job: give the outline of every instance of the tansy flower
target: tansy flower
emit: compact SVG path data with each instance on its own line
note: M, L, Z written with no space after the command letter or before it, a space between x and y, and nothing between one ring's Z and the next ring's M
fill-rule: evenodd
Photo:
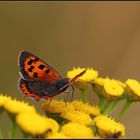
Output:
M95 78L94 84L101 85L99 86L104 86L105 83L111 80L110 79L109 77L104 78L100 77L96 79Z
M32 113L28 112L30 113L21 113L16 116L16 121L19 126L23 132L24 132L33 136L43 136L41 137L45 136L44 137L49 133L56 133L58 131L59 127L58 123L54 120L46 118L36 113Z
M76 101L72 101L71 103L73 106L75 110L84 112L91 116L92 117L94 117L100 115L100 111L98 107L96 106L92 106L87 103L83 103L82 101L74 100Z
M4 104L4 106L5 110L9 113L14 115L15 114L26 112L36 112L35 108L34 107L29 105L26 103L22 101L17 101L16 99L12 100L13 99L9 100Z
M114 80L111 80L107 82L104 84L104 89L107 97L111 99L113 98L117 98L121 97L122 93L123 95L124 89L120 83L118 81Z
M124 91L125 84L124 84L120 81L119 80L111 79L107 77L108 78L97 78L95 81L95 85L93 85L93 88L95 92L99 95L101 95L109 99L117 99L121 97L123 95Z
M61 131L65 135L71 138L83 138L81 139L86 138L93 138L94 136L93 130L89 127L79 124L70 122L71 123L68 123L62 126Z
M125 93L127 93L128 97L129 100L134 101L140 101L140 83L136 80L132 79L128 79L125 83L126 85L126 89Z
M98 76L98 71L96 71L92 68L87 68L85 74L83 74L83 75L76 80L78 81L73 84L78 88L82 90L86 88L87 88L88 84L85 82L89 82L92 83ZM67 77L70 79L74 78L74 77L84 70L85 70L85 68L81 68L80 67L76 68L73 68L73 70L67 72Z
M52 139L69 139L71 138L67 136L60 132L55 132L57 133L53 133L49 134L47 138Z
M65 111L65 112L61 114L61 117L66 119L72 122L74 122L85 125L90 125L93 121L88 114L85 113L81 111L69 110L70 111Z
M9 101L7 100L11 100L11 97L9 96L0 94L0 106L2 106L7 102Z
M0 112L3 111L3 107L10 99L11 101L11 97L0 94Z
M47 111L53 113L62 113L67 109L68 110L72 110L73 108L73 106L72 105L67 103L67 107L64 101L60 100L54 100L56 99L52 100L52 101L48 106L48 102L47 102L42 105L42 109L45 111Z
M81 80L90 82L95 80L98 76L98 71L97 71L92 68L87 68L86 71L87 72L78 79L79 80ZM85 68L81 68L80 67L76 68L72 68L74 69L70 71L68 71L67 76L70 80L71 79L75 77L77 75L84 70L85 70Z
M125 135L125 129L124 125L116 122L112 119L111 118L106 116L101 115L96 117L95 117L94 121L95 123L96 129L97 127L97 133L98 131L99 135L105 138L110 138L117 137L116 135L118 134L118 137L122 137Z
M99 96L103 96L104 89L103 88L104 84L109 81L110 81L109 77L104 78L98 77L100 78L96 78L92 86L95 93Z

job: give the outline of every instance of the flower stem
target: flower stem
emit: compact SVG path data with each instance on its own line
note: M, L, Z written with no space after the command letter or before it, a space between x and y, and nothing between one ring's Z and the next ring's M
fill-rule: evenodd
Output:
M104 96L102 100L101 98L102 101L100 109L103 114L106 109L106 107L107 107L109 102L108 101Z
M29 138L29 135L27 133L23 133L23 138L25 139Z
M112 113L112 112L116 106L117 102L117 100L115 100L111 101L108 105L108 106L104 112L104 114L108 114L108 115Z
M1 139L5 138L3 137L1 129L0 130L0 139Z
M16 138L17 126L16 121L15 123L15 119L12 119L12 127L11 134L11 138Z
M102 111L103 105L104 107L105 97L102 96L98 96L99 98L99 106Z
M86 93L86 90L81 90L81 95L80 93L83 103L87 103L88 101Z
M118 121L122 121L123 118L125 114L128 110L130 106L132 103L132 101L126 100L126 101L121 111L118 116L118 120L117 118Z

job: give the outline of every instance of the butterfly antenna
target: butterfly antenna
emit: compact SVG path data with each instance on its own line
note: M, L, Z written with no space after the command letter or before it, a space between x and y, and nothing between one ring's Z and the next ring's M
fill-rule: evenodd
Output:
M94 83L87 81L80 79L79 80L79 81L88 83L92 85L96 85Z
M69 81L70 84L74 83L76 80L84 74L85 74L86 70L86 69L80 73L74 77L74 78Z

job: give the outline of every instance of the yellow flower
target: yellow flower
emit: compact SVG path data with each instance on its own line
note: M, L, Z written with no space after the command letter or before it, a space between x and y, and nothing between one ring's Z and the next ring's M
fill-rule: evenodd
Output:
M12 100L13 99L9 100L4 104L4 106L5 110L9 113L14 115L15 114L26 112L36 112L35 108L34 107L29 105L26 103L22 101L17 101L16 99Z
M86 138L93 138L94 136L93 130L89 127L75 123L69 122L71 123L68 123L62 126L61 131L65 135L71 138L83 138L81 139Z
M110 79L109 77L104 78L100 77L94 80L96 81L93 83L101 86L104 86L105 83L111 80Z
M1 114L4 110L4 106L10 99L11 101L11 97L3 95L4 94L0 94L0 112Z
M54 120L46 118L36 113L32 113L28 112L29 113L21 113L16 116L16 121L19 126L23 132L27 133L33 136L45 136L45 134L50 133L48 132L53 133L54 133L58 131L59 127L58 123Z
M88 82L92 83L98 76L98 72L96 71L92 68L87 68L85 74L84 73L81 77L80 76L74 84L74 87L75 85L78 89L83 90L87 89L88 85ZM76 68L73 68L73 70L67 72L67 77L70 79L74 78L74 77L84 70L85 70L85 68L81 68L80 67Z
M94 117L100 115L100 111L98 107L96 106L92 106L87 103L85 105L82 101L74 100L76 101L72 101L71 103L73 106L75 110L81 111L86 113L92 117Z
M136 101L140 101L140 83L136 80L132 79L128 79L125 83L126 83L126 93L128 94L129 100Z
M124 92L125 84L118 80L112 79L111 80L108 76L107 78L98 78L96 79L94 84L96 85L93 85L93 90L99 95L101 95L109 99L119 99L121 96L122 98L122 96Z
M11 98L11 97L4 95L0 94L0 107L4 106L4 104L8 102L8 100L12 99Z
M94 120L95 124L97 128L97 133L98 131L99 135L105 138L112 138L116 136L118 133L118 137L123 137L125 134L125 129L124 125L116 122L112 119L111 118L106 116L100 115L101 116L97 116Z
M110 81L109 77L104 78L98 77L100 78L96 78L92 86L93 89L96 94L100 96L105 96L103 95L104 91L104 88L103 87L106 82Z
M74 122L85 125L90 125L93 121L88 114L85 113L81 111L69 110L70 111L65 111L65 112L61 114L61 117L66 119L72 122Z
M52 139L69 139L71 138L67 136L60 132L55 132L57 133L53 133L49 134L47 138Z
M124 90L124 89L120 83L119 85L119 82L115 80L111 80L107 82L104 84L104 89L107 96L107 97L111 98L115 98L119 97L123 94Z
M72 110L73 108L73 106L67 103L67 107L64 101L60 100L54 100L56 99L52 100L52 101L48 106L48 102L47 102L42 105L42 109L45 111L47 111L53 113L62 113L66 110Z
M78 79L79 80L81 80L91 82L95 80L98 76L98 71L97 71L92 68L87 68L86 71L87 72ZM76 68L73 68L73 70L67 72L67 77L70 79L74 78L74 77L84 70L85 70L85 68L81 68L80 67Z

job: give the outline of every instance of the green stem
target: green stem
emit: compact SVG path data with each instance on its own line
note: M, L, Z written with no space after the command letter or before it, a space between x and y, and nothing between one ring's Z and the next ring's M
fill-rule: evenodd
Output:
M108 105L109 101L105 98L104 98L101 108L100 107L101 113L105 113L104 112L106 109Z
M15 123L15 119L12 119L12 127L11 134L11 138L16 138L17 126L16 121Z
M99 98L99 106L101 111L103 107L104 105L105 99L106 98L102 96L98 96Z
M125 114L128 110L130 106L132 103L132 101L126 100L126 101L121 111L118 116L118 120L117 118L118 121L122 121L123 118Z
M108 114L108 115L112 113L112 112L116 106L117 102L117 100L115 100L111 101L108 105L108 106L104 112L104 114Z
M29 138L29 135L27 133L23 133L23 138L25 139Z
M86 90L81 90L81 95L80 93L83 103L87 103L88 101L86 93Z
M3 137L1 129L0 130L0 139L1 139L5 138Z

